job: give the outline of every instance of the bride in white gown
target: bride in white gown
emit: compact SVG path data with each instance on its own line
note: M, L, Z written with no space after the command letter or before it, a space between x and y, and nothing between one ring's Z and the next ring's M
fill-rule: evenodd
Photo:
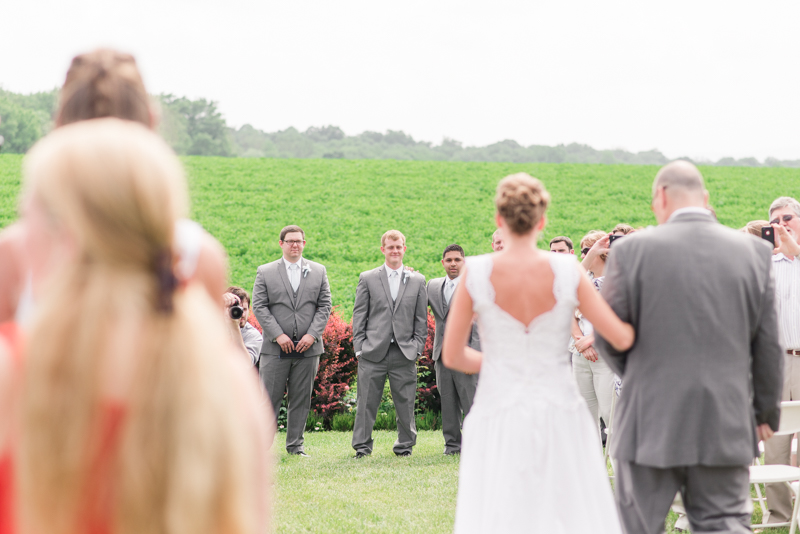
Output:
M463 284L459 284L450 311L443 345L445 366L469 373L481 372L474 403L464 425L455 528L456 533L520 532L616 534L621 532L596 426L572 376L566 350L570 336L570 322L576 306L609 343L621 350L631 347L635 336L631 326L620 321L592 286L573 256L540 251L536 241L545 224L544 213L550 198L540 181L523 173L504 178L496 188L497 226L503 230L504 251L468 259ZM477 316L483 352L478 352L466 347L473 316Z

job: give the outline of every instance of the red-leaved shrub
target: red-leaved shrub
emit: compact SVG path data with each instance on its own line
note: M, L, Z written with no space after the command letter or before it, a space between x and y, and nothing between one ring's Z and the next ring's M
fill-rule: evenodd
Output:
M429 310L427 318L427 324L428 334L422 356L417 360L417 385L416 408L417 413L429 411L433 411L437 412L441 410L441 402L436 383L435 376L434 361L432 360L433 342L435 331L435 319Z
M343 399L355 380L357 373L357 360L354 354L352 335L352 324L344 320L334 308L323 335L324 349L315 381L311 405L313 411L324 418L326 426L330 429L330 422L335 414L345 412L347 407ZM432 350L435 325L433 316L429 313L427 321L428 335L423 353L417 364L417 393L416 408L419 413L427 411L440 411L441 407L440 400L435 383L434 363L432 359ZM262 329L252 312L247 321L262 333Z

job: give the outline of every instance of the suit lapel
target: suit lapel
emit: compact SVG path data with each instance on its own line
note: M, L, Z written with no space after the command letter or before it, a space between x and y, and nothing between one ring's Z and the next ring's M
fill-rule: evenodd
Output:
M388 278L387 274L385 270L385 266L381 266L378 270L378 275L382 286L389 304L389 308L394 312L393 302L391 296L391 292L388 283Z
M283 282L285 288L289 297L290 301L293 301L293 292L291 284L288 278L285 262L281 259L276 263L276 267Z
M443 318L446 318L449 312L449 304L446 300L444 296L444 290L448 281L449 281L449 277L446 277L442 282L439 293L442 304L443 314ZM452 301L452 294L451 299Z
M437 289L438 279L431 282L430 288L431 290L429 294L435 313L444 319L444 309L442 295L440 289Z
M397 298L394 304L394 310L402 299L408 282L412 278L409 275L408 278L404 283L405 275L405 270L401 270L400 275L399 287L398 292Z

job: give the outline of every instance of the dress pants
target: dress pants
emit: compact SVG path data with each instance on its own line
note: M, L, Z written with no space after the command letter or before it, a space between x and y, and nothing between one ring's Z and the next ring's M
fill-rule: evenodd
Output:
M750 522L752 507L749 488L749 466L710 467L701 465L659 468L618 460L615 465L617 506L624 534L660 534L664 532L665 519L678 491L680 491L692 532L696 534L703 533L750 533Z
M790 520L793 509L790 489L784 483L766 484L766 494L769 516L766 522L786 522ZM800 400L800 357L784 354L784 380L782 401ZM765 464L790 464L792 435L774 436L765 442Z
M572 353L572 370L580 392L586 401L594 421L599 425L599 418L603 419L607 428L611 425L610 416L612 400L612 393L614 389L614 373L601 358L592 363L579 353Z
M462 419L468 414L474 399L478 378L478 374L470 375L449 369L444 366L441 358L435 361L436 384L441 400L442 426L445 445L444 454L460 453L461 447L461 439Z
M286 449L290 454L296 454L304 451L304 431L311 404L314 380L318 370L320 359L319 355L300 358L281 358L276 355L270 355L262 353L260 357L259 372L262 381L271 401L276 418L277 416L288 384L287 432Z
M416 442L417 433L414 415L417 381L416 361L406 358L396 344L392 343L385 357L377 363L360 358L358 364L357 389L357 408L352 441L352 446L356 451L371 455L373 448L372 431L376 420L386 379L388 377L396 414L398 438L393 447L393 451L397 454L411 451Z

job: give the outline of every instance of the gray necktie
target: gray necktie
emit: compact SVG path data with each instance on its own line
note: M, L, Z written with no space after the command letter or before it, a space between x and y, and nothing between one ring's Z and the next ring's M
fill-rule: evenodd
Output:
M448 280L445 286L444 293L444 295L445 301L448 306L454 291L454 286L455 284L453 280Z
M296 262L295 264L289 264L290 278L290 282L292 286L294 292L297 292L299 286L300 280L300 270L299 266Z
M391 296L393 301L396 300L398 294L399 288L399 275L397 271L392 270L389 274L389 281Z

